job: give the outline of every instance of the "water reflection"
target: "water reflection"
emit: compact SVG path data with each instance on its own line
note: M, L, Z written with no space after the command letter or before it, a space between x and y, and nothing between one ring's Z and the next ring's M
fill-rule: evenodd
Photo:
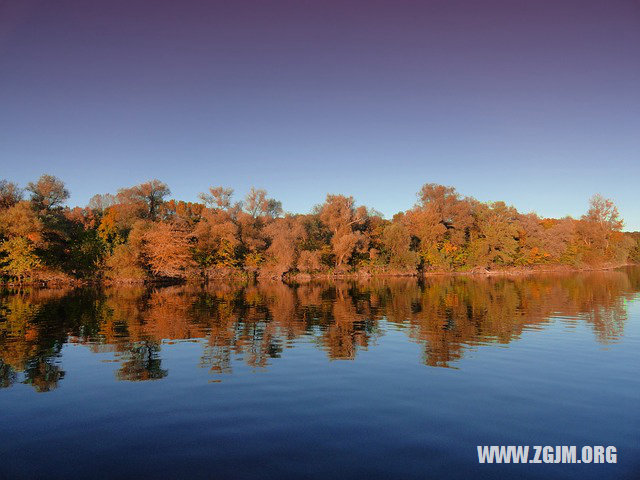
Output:
M620 271L542 275L526 277L430 277L421 282L414 279L375 279L358 282L318 282L294 286L265 282L249 285L220 284L201 289L186 287L148 288L135 287L102 289L46 290L29 289L4 291L0 299L0 386L9 387L17 383L31 384L37 392L51 391L64 379L60 352L66 343L83 344L96 353L111 353L119 366L115 375L118 380L137 381L162 379L171 373L162 365L162 348L165 343L195 338L202 347L201 357L193 362L215 374L231 374L234 361L242 361L255 368L266 368L272 359L283 355L299 341L313 342L333 360L354 360L360 350L369 348L390 329L399 329L424 347L424 364L436 367L452 367L472 346L488 343L507 344L520 336L523 330L541 328L555 318L571 325L582 321L590 325L598 342L608 344L622 337L627 316L625 303L640 290L640 267Z

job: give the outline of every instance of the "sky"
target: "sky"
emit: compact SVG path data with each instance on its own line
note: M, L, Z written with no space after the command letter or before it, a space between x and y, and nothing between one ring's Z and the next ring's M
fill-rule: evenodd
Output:
M307 212L330 192L353 195L358 203L380 210L387 218L414 205L420 186L432 182L456 187L460 193L484 201L503 200L524 212L534 211L543 216L583 215L590 196L598 192L615 200L629 230L640 230L640 204L637 193L640 170L640 0L563 0L283 1L0 0L0 176L23 185L47 172L62 178L72 193L68 204L84 206L93 194L112 192L156 177L170 185L174 199L194 200L211 185L233 187L239 200L253 186L264 188L290 212Z

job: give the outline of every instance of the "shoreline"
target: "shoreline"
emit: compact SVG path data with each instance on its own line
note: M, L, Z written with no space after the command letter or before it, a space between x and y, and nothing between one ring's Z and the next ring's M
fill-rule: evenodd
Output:
M93 286L129 286L133 287L148 286L167 286L197 284L204 286L210 283L253 280L258 281L278 281L285 284L311 282L309 281L363 280L385 278L413 278L418 279L432 277L459 276L480 277L518 277L531 275L557 273L582 273L614 270L627 267L640 266L636 263L626 263L622 264L578 267L560 266L541 268L515 268L500 270L477 269L466 271L448 271L400 272L390 273L380 272L372 273L368 272L332 273L296 274L279 277L255 276L242 274L225 276L195 281L187 279L124 280L104 280L100 279L86 280L53 281L39 280L23 282L0 281L0 287L26 287L55 288L66 287L77 288Z
M341 274L296 274L285 279L296 281L300 280L307 281L311 280L358 279L389 278L421 278L445 276L460 276L483 277L506 276L520 276L533 275L545 273L574 273L604 271L608 271L628 267L639 266L640 264L630 263L609 265L593 267L576 267L562 266L547 268L516 268L501 270L478 270L478 269L466 271L431 271L411 273L366 273L357 272Z

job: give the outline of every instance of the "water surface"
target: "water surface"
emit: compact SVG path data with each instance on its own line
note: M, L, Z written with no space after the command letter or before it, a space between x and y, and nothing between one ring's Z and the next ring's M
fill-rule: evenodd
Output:
M640 467L640 268L615 271L518 277L432 277L420 282L414 279L382 279L358 282L312 283L290 287L281 283L217 284L205 288L9 289L0 294L0 427L0 477L13 478L286 478L639 478ZM476 445L616 445L618 465L478 465Z

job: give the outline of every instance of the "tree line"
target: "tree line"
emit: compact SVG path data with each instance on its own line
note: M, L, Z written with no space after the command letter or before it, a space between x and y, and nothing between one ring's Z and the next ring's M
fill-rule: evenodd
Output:
M109 194L96 194L85 208L64 206L70 194L62 181L53 175L43 175L23 189L13 182L0 180L0 271L4 281L56 281L97 280L138 282L166 280L205 280L236 275L284 278L303 275L386 274L412 275L430 272L488 271L551 267L594 268L640 261L640 235L622 232L623 222L613 202L599 195L592 196L587 213L580 218L543 218L534 213L522 213L503 202L482 202L460 194L452 187L425 183L414 206L385 220L376 210L357 204L352 196L330 194L308 214L284 213L281 202L269 197L265 190L252 188L243 200L235 201L232 189L217 186L199 195L199 203L171 199L169 186L156 179Z

